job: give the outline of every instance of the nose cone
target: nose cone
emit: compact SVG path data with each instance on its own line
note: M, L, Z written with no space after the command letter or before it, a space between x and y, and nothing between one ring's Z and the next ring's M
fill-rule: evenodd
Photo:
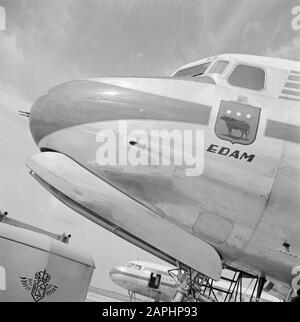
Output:
M33 105L30 112L29 124L32 136L34 140L37 145L42 138L51 133L67 126L68 124L64 119L58 119L58 111L63 110L69 107L72 102L76 101L80 95L82 90L80 84L77 83L80 81L72 81L57 86L49 90L47 94L37 99L37 100Z
M125 89L121 93L120 88L109 84L105 84L89 80L79 80L65 83L57 86L49 90L47 94L39 98L34 104L31 109L29 122L30 128L33 138L37 145L42 138L54 132L67 127L92 122L115 119L118 116L119 108L113 109L113 104L122 105L124 101L124 96L130 96Z
M50 134L61 129L81 124L101 121L114 120L121 118L136 118L140 116L139 107L144 105L153 107L155 99L150 94L150 102L145 99L145 95L136 91L103 82L99 79L98 81L88 80L81 80L68 82L57 86L49 90L47 94L39 98L34 104L31 109L29 122L32 135L35 142L38 145L41 139Z
M125 269L121 266L116 266L118 267L115 267L111 270L109 274L111 279L113 280L116 276L121 275L124 270Z
M48 95L44 95L37 100L32 107L30 112L29 123L31 133L34 140L37 145L41 138L53 131L53 127L55 120L55 115L56 111L55 106L49 106L48 101Z
M118 285L122 287L125 287L125 283L126 284L124 279L125 275L125 268L121 266L117 266L112 269L109 274L112 281Z

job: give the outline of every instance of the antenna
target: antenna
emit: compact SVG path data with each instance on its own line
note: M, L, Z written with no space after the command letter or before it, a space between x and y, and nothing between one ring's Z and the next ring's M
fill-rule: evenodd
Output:
M19 111L19 114L22 116L29 118L30 114L30 112L23 111Z

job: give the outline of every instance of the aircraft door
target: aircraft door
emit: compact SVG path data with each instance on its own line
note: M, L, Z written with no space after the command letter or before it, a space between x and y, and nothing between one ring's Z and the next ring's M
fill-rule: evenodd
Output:
M151 273L148 284L148 287L152 289L158 289L160 285L161 277L161 275L159 274Z

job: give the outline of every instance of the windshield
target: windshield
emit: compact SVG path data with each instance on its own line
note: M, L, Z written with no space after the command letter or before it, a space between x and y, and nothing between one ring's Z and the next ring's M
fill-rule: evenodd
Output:
M210 68L209 73L220 74L221 74L225 71L226 67L230 64L229 63L228 61L222 61L224 60L215 62L211 69Z
M209 66L210 64L210 62L202 64L184 69L183 69L177 72L173 77L195 77L203 75Z
M255 67L246 65L237 65L232 72L228 78L228 83L231 85L235 86L249 89L254 90L260 90L264 89L265 85L265 71L260 68Z

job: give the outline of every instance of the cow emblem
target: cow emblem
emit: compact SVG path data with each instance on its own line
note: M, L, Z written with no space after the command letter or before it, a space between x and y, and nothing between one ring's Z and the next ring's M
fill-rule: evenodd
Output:
M260 118L261 109L241 102L227 101L221 101L217 118L215 125L215 133L220 139L224 140L229 141L233 144L250 145L255 141Z
M41 300L46 296L50 296L51 295L56 291L58 287L55 285L49 283L51 276L47 273L45 268L45 270L44 271L40 271L36 273L35 274L35 279L20 276L20 279L22 284L27 291L31 291L31 295L34 301L37 302Z

